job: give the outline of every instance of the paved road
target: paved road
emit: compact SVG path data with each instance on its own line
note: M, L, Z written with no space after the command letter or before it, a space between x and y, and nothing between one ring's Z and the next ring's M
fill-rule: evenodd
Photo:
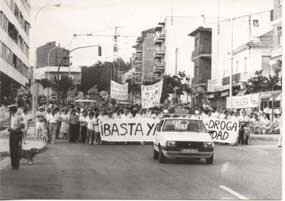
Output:
M281 199L281 149L270 145L234 146L216 146L214 165L207 165L202 161L191 161L187 162L181 161L177 163L170 161L166 164L160 164L152 158L152 149L150 145L101 145L97 146L61 143L50 145L45 152L37 156L33 165L29 165L23 160L19 171L12 171L10 167L2 168L1 163L7 163L6 159L0 159L0 199L107 199L247 199Z

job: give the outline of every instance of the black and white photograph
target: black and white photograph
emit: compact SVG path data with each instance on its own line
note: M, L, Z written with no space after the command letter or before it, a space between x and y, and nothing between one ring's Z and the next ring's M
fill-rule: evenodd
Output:
M0 0L0 200L282 200L282 152L283 146L282 109L284 105L284 94L282 90L282 10L283 0L67 0Z

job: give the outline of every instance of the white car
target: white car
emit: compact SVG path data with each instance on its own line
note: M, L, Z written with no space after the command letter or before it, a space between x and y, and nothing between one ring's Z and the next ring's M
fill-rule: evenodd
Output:
M158 125L154 138L153 145L153 155L154 159L158 159L160 163L165 162L167 158L191 158L206 159L206 163L212 164L214 159L214 143L203 123L202 120L193 119L184 117L170 117L168 118L163 118Z

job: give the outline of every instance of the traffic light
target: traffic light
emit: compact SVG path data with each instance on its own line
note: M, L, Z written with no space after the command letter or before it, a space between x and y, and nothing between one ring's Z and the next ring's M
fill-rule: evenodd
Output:
M98 46L98 56L102 56L102 47L100 46Z

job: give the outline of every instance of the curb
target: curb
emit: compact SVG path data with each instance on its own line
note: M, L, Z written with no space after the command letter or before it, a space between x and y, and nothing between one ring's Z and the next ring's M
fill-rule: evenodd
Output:
M280 136L279 134L277 135L258 135L252 134L251 136L250 134L250 139L253 140L269 141L276 141L276 142L278 141Z
M0 152L0 157L9 157L10 155L9 151L2 151L4 152ZM40 153L44 152L47 148L47 142L44 146L39 149L39 153Z

